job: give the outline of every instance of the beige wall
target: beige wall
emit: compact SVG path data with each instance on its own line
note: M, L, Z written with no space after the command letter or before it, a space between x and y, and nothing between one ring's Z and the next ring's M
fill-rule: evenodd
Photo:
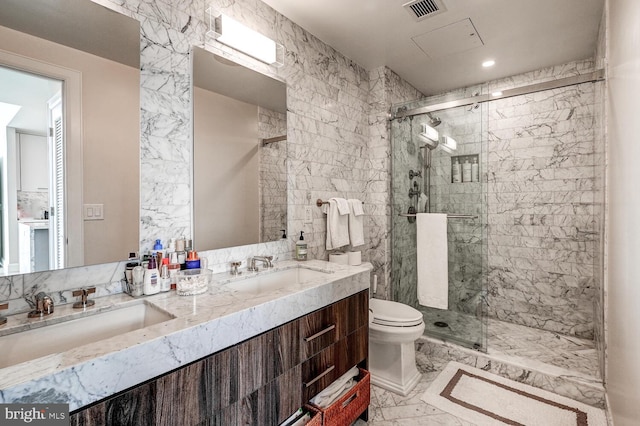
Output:
M82 74L83 200L84 204L104 204L104 221L84 221L84 264L95 264L125 259L130 251L137 251L139 244L139 181L140 123L139 70L86 53L8 29L0 27L0 49L37 59L44 62L76 70Z
M640 273L638 267L640 256L640 192L638 188L640 157L638 102L640 94L640 2L636 0L608 0L609 14L609 38L608 119L607 128L609 137L608 196L608 234L607 301L606 319L608 328L607 341L608 354L607 369L607 390L610 408L616 426L637 425L640 417Z
M253 244L259 241L259 207L258 162L258 110L257 106L241 102L194 86L194 234L194 245L197 251Z

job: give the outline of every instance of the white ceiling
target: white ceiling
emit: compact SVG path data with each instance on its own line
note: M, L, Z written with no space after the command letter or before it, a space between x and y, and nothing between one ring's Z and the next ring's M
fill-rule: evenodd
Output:
M386 65L426 95L430 95L544 67L592 57L595 49L604 0L441 0L447 10L417 22L403 7L407 0L262 0L349 58L369 70ZM461 21L470 20L481 42L464 40L471 35L460 33L470 27ZM496 65L489 69L482 68L481 63L488 59L495 59ZM429 57L411 38L425 44L434 57ZM425 33L440 29L431 35Z

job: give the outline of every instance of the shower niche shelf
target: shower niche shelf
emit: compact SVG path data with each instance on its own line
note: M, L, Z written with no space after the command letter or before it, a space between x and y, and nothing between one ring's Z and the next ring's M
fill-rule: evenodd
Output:
M471 154L469 155L465 155L451 156L451 183L464 183L479 182L480 173L479 168L479 154Z

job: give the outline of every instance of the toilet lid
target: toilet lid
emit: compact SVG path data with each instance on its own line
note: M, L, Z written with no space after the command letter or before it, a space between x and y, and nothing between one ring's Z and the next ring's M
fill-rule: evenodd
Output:
M382 325L401 327L406 327L418 325L423 322L423 316L419 311L407 305L398 302L376 299L370 299L369 304L369 308L373 315L373 322L377 324Z

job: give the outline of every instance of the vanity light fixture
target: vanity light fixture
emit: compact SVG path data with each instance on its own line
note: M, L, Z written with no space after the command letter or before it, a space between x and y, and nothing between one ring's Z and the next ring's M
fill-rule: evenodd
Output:
M487 60L482 63L482 66L486 68L491 67L495 65L495 60Z
M228 46L261 61L274 66L279 67L284 64L284 46L233 19L211 7L206 10L209 16L209 29L207 35Z
M422 125L422 129L421 136L425 137L429 139L434 142L438 142L439 138L439 134L437 130L435 128L423 123Z
M448 136L443 136L440 141L440 142L439 146L443 148L442 149L450 154L452 154L457 148L457 142L452 138Z

